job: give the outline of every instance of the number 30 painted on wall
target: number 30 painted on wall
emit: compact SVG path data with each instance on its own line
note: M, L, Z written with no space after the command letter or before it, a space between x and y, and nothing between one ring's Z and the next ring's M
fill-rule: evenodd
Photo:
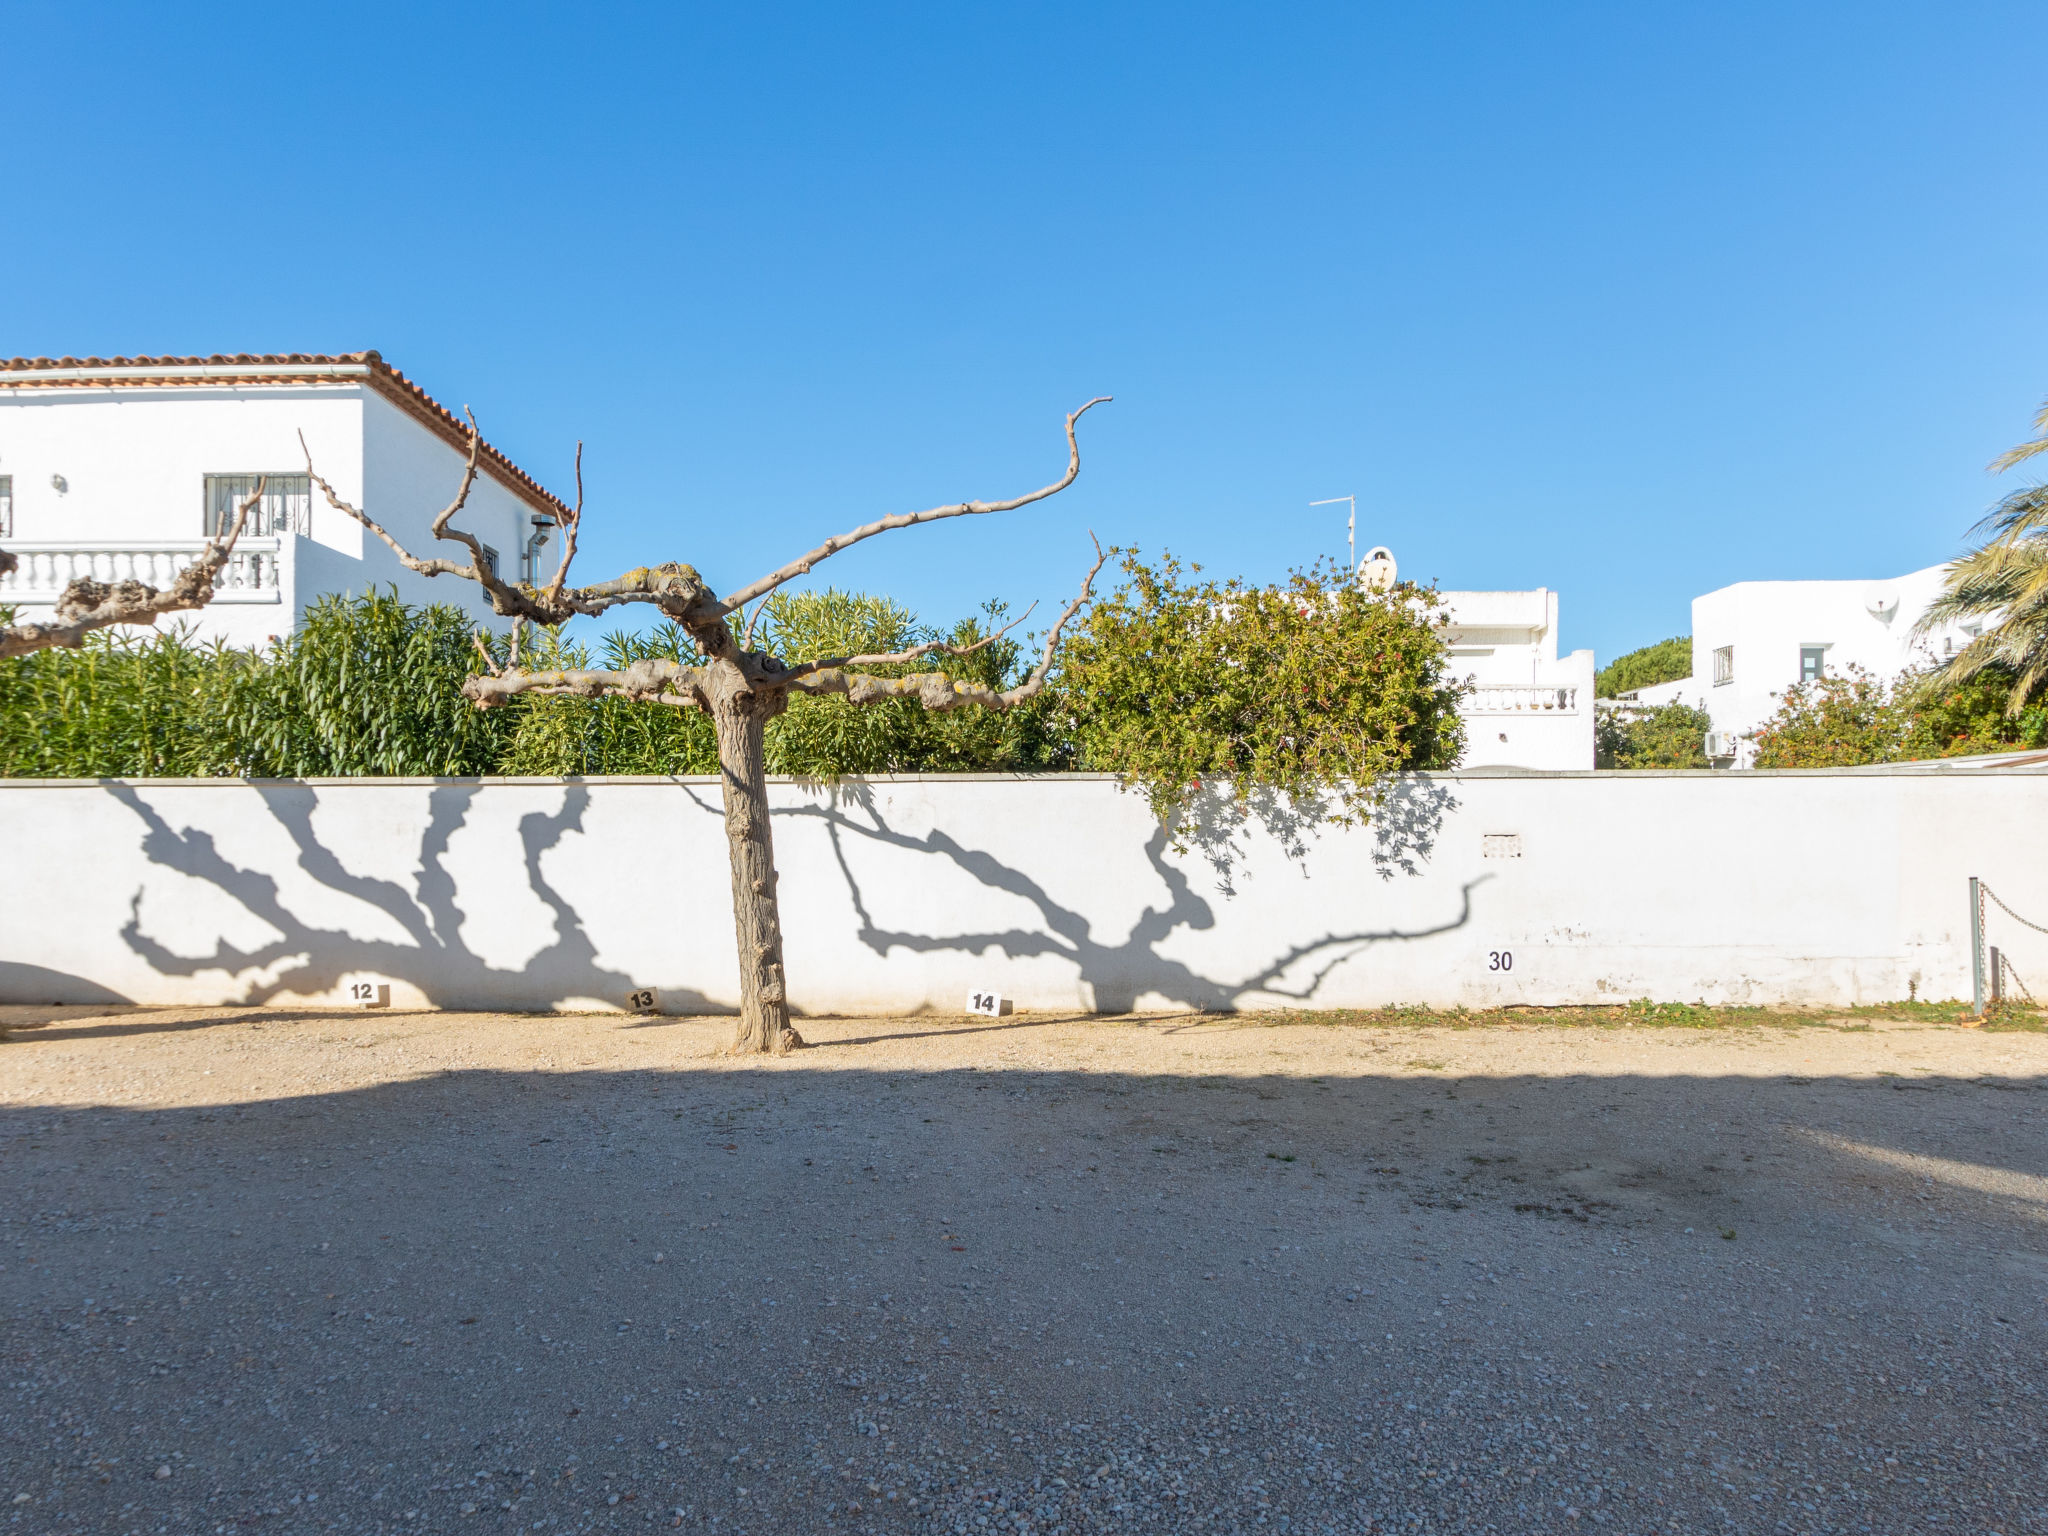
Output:
M1513 957L1511 952L1503 950L1489 952L1489 970L1499 972L1510 972L1513 967Z

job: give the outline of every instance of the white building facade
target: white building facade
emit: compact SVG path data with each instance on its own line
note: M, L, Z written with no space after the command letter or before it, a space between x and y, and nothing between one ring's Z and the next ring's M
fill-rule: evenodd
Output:
M207 608L166 621L188 624L198 640L257 647L293 631L304 608L318 598L395 587L405 602L456 605L482 624L498 625L474 582L426 579L406 570L379 540L330 505L306 479L306 451L337 493L375 518L415 555L434 545L428 525L461 483L469 429L373 351L356 354L189 358L15 359L0 362L0 545L18 556L18 570L0 581L0 604L26 620L44 617L72 578L137 579L164 588L262 477L267 488ZM563 504L488 444L459 523L486 545L507 577L529 579ZM460 557L458 546L431 551Z
M1554 590L1439 591L1441 606L1434 611L1447 645L1449 677L1469 687L1459 707L1468 738L1460 768L1513 768L1543 770L1589 770L1595 766L1594 653L1589 649L1558 656L1559 596ZM1398 582L1398 565L1391 550L1383 546L1371 549L1355 570L1359 584L1370 591L1389 592Z
M1471 686L1460 706L1468 741L1460 767L1508 767L1544 770L1583 770L1595 767L1594 702L1594 652L1582 650L1558 656L1559 596L1554 590L1440 591L1450 676ZM1359 580L1371 589L1386 590L1394 585L1398 570L1392 552L1383 547L1372 550L1359 565Z
M1853 668L1885 681L1953 655L1981 631L1981 625L1945 626L1918 637L1914 629L1942 587L1947 567L1937 565L1891 579L1862 581L1761 581L1737 583L1700 596L1692 602L1692 676L1641 690L1627 697L1647 706L1679 701L1705 710L1713 720L1708 755L1720 766L1748 767L1755 753L1749 736L1780 709L1786 691L1802 682L1851 675Z

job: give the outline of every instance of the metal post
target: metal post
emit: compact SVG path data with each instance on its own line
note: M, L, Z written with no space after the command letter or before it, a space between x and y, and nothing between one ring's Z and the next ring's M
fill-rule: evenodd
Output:
M2003 1000L2002 973L2002 956L1999 948L1993 945L1989 950L1989 996L1991 1005L1996 1008Z
M1980 1017L1984 1014L1986 999L1986 983L1983 941L1983 909L1980 877L1969 877L1970 924L1974 1014Z
M1335 504L1339 502L1345 503L1349 506L1348 531L1348 544L1350 559L1349 571L1355 579L1357 565L1355 545L1356 505L1356 495L1350 495L1310 502L1311 507Z

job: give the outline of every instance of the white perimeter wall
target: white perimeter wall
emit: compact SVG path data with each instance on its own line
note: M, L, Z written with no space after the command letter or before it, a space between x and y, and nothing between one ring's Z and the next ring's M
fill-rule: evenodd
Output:
M1385 832L1324 834L1295 861L1263 830L1246 836L1226 877L1201 854L1173 855L1136 797L1095 776L902 778L773 790L792 1001L805 1012L956 1012L970 988L996 987L1028 1009L1239 1008L1593 1003L1629 999L1830 1004L1969 995L1966 878L1978 873L2022 913L2048 918L2048 772L1425 776L1405 783ZM619 1008L635 988L659 988L665 1012L731 1009L737 994L717 785L703 780L455 781L0 782L0 847L7 853L8 919L0 929L0 1000L182 1004L342 1002L356 980L390 984L394 1006ZM1991 934L2038 991L2048 978L2048 943L1993 911ZM1519 839L1520 857L1486 857L1502 836Z

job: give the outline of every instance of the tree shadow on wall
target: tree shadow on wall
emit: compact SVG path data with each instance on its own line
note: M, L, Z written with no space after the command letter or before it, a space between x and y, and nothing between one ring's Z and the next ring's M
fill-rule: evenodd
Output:
M1203 932L1216 926L1213 908L1191 888L1187 875L1168 861L1166 829L1156 827L1143 846L1144 857L1169 898L1164 906L1147 906L1124 938L1111 943L1096 938L1089 917L1054 900L1036 880L985 851L967 847L941 829L916 837L889 827L878 809L870 786L848 783L833 795L834 804L778 810L776 816L822 821L860 923L859 941L884 958L895 948L923 954L947 950L978 953L997 947L1010 959L1053 957L1074 964L1097 1012L1130 1012L1141 995L1152 994L1197 1011L1233 1012L1258 996L1311 1002L1330 973L1377 945L1418 940L1454 931L1471 921L1473 890L1491 876L1483 875L1462 885L1456 914L1439 923L1414 929L1383 928L1330 933L1291 947L1251 974L1235 979L1211 978L1159 950L1176 931ZM876 920L845 851L848 838L947 860L983 885L1023 899L1036 909L1044 926L938 936L882 927ZM1288 979L1305 965L1306 979Z
M1292 798L1264 786L1256 786L1241 798L1234 792L1206 786L1195 798L1186 823L1186 840L1209 865L1224 896L1238 895L1236 879L1247 852L1243 836L1253 823L1264 831L1290 862L1303 867L1310 842L1334 821L1335 805L1327 795ZM1417 774L1396 776L1384 782L1382 799L1373 808L1369 826L1373 839L1370 857L1381 880L1391 880L1397 874L1417 875L1432 853L1444 819L1458 805L1449 785L1435 778Z
M456 882L445 863L452 838L466 824L480 784L441 783L432 788L413 885L349 871L313 830L318 790L292 781L250 787L297 850L296 866L323 887L366 904L399 925L405 940L364 938L341 927L320 927L296 916L272 874L238 865L220 851L211 832L195 827L176 829L128 783L110 782L104 788L145 824L142 850L151 862L215 886L280 936L246 950L220 938L209 955L182 956L143 931L140 888L121 933L126 944L160 974L187 977L219 970L240 989L234 1003L260 1003L286 993L302 995L335 991L347 977L369 975L412 984L435 1006L533 1009L535 977L550 979L554 1004L589 998L621 999L644 982L603 966L575 908L544 877L540 859L572 832L580 832L589 801L588 787L569 781L559 811L524 815L518 828L529 890L553 914L555 940L515 969L497 969L468 947L460 933L467 916L456 901ZM706 998L664 984L664 1005L689 1012L719 1011Z

